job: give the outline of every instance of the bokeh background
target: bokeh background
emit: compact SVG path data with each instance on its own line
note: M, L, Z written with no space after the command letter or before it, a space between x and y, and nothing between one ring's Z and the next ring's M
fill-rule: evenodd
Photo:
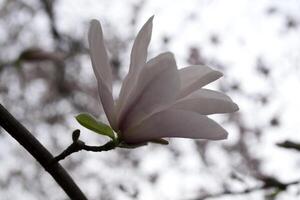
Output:
M0 102L18 119L54 154L58 154L71 143L71 132L77 128L81 129L81 139L92 145L101 145L107 140L83 128L75 121L74 116L81 112L88 112L105 121L98 97L96 82L92 69L87 47L87 34L89 22L92 18L101 20L115 78L114 90L116 98L122 81L128 69L130 51L135 35L148 18L154 14L153 35L149 51L149 59L165 51L172 51L175 55L179 67L204 64L224 72L224 77L207 87L226 92L239 105L240 111L236 114L211 116L229 131L229 139L222 141L211 141L180 139L171 139L168 146L157 145L153 144L132 150L119 149L104 153L78 152L61 162L89 198L93 200L191 200L202 199L297 200L300 195L300 153L299 148L300 74L300 0L294 0L150 0L75 0L0 0ZM47 199L54 200L68 199L54 181L25 150L2 129L0 129L0 200L20 199L33 200ZM289 148L283 144L287 140L296 146Z

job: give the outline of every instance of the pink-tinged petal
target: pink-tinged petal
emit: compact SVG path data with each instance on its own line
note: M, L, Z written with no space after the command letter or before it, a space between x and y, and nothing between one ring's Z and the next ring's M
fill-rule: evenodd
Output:
M193 111L203 115L206 115L218 113L229 113L237 111L239 109L237 105L226 95L220 92L215 91L206 89L200 89L196 91L185 97L181 99L177 100L177 102L170 107L173 108L187 110Z
M114 101L112 95L112 73L103 39L103 35L100 23L96 20L91 20L90 27L88 36L90 51L91 59L94 72L97 79L99 94L102 105L105 113L109 121L111 126L116 130L116 119L114 105Z
M175 60L172 53L163 53L147 62L140 73L136 83L126 103L120 112L119 120L118 122L120 130L124 131L129 127L137 123L150 114L156 109L162 106L169 104L174 101L178 95L179 90L180 86L179 76Z
M143 121L138 125L129 129L124 133L123 138L127 143L137 143L144 142L159 138L168 137L193 138L194 139L206 139L215 140L226 139L228 134L221 126L214 121L205 116L195 112L184 110L171 109L167 109L154 114Z
M139 32L134 42L133 47L131 53L131 58L129 71L127 75L123 81L117 105L117 110L120 110L124 103L127 99L132 89L137 77L137 75L140 71L141 68L145 65L147 57L147 52L149 44L151 39L152 29L153 15L144 25Z
M190 66L179 70L180 78L181 82L181 86L179 98L181 98L210 83L216 80L222 76L222 72L216 71L206 66L198 65L200 66Z
M134 71L138 68L141 68L146 62L147 58L147 54L148 48L151 38L152 32L153 20L154 16L151 16L141 29L138 34L134 42L133 47L131 53L131 58L129 71Z
M90 51L91 58L94 71L97 79L102 79L103 81L107 86L110 91L112 90L112 71L111 66L110 66L108 57L104 43L103 35L101 27L99 21L94 19L90 23L90 27L89 31L88 36Z

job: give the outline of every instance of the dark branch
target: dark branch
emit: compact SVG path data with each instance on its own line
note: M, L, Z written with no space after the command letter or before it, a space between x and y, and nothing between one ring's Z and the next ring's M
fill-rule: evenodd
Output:
M75 130L73 133L72 137L73 139L73 143L65 150L60 154L53 159L52 162L52 163L56 163L64 159L68 156L76 152L83 150L95 152L108 151L113 149L117 147L119 145L114 141L110 141L105 144L102 146L91 146L85 145L85 143L83 141L79 140L80 132L79 130Z
M258 187L255 187L251 188L239 191L231 191L227 190L222 192L213 194L209 194L203 195L197 198L191 199L194 200L204 200L208 198L217 198L227 195L235 195L248 194L252 192L259 191L257 190L261 190L264 188Z
M70 176L60 164L54 163L50 164L53 159L52 155L33 135L18 121L0 104L0 125L16 140L40 163L45 170L49 173L72 200L87 200L87 199L80 189L73 180Z
M53 5L55 1L51 0L41 0L41 2L44 7L44 9L46 13L47 14L50 21L50 25L52 34L55 40L61 40L61 36L58 31L56 27L56 23L55 16L54 12Z
M285 141L281 143L277 143L277 146L285 148L292 149L299 151L300 151L300 143L296 143L291 141L286 140L288 141Z
M204 200L210 198L218 198L227 195L239 195L248 194L256 191L268 189L277 189L281 191L282 191L286 190L289 186L293 185L298 184L300 183L300 180L293 181L285 183L283 183L276 179L272 177L266 177L260 180L263 181L263 185L250 188L249 188L239 191L231 191L229 190L223 191L219 193L202 195L201 197L195 198L192 200Z

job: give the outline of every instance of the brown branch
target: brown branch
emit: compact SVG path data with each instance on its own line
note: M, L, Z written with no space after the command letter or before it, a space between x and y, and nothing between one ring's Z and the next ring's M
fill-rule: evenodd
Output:
M51 153L16 119L0 104L0 125L16 140L40 163L45 170L49 173L72 200L88 200L83 193L70 176L60 164L56 163L52 163L53 157Z
M277 146L284 148L293 149L299 151L300 151L300 143L296 143L291 141L286 140L288 141L285 141L281 143L277 143Z
M61 40L61 36L57 29L56 25L55 12L54 14L53 4L56 2L52 0L41 0L41 2L47 15L49 19L50 23L51 32L55 40L59 41Z
M119 144L114 141L110 141L105 144L101 146L90 146L86 145L83 141L79 140L80 132L78 129L74 131L72 136L73 140L73 143L65 149L62 153L55 157L52 161L52 163L56 163L64 159L68 156L76 152L83 150L89 151L96 152L108 151L113 149L117 147L118 145Z
M219 193L211 194L206 194L196 198L193 198L193 200L204 200L210 198L218 198L227 195L239 195L248 194L256 191L268 189L277 189L281 191L282 191L286 190L289 186L297 184L300 184L300 180L293 181L289 182L283 183L276 179L272 177L264 177L264 178L260 180L264 182L263 183L261 186L258 186L250 188L245 189L240 191L236 191L226 190Z

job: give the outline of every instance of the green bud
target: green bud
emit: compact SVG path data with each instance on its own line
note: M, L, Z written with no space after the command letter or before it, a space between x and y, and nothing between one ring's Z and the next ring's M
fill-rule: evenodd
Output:
M91 130L96 133L107 136L115 140L115 136L112 128L104 123L96 120L92 115L84 113L82 113L76 116L76 120L83 126L88 129Z

